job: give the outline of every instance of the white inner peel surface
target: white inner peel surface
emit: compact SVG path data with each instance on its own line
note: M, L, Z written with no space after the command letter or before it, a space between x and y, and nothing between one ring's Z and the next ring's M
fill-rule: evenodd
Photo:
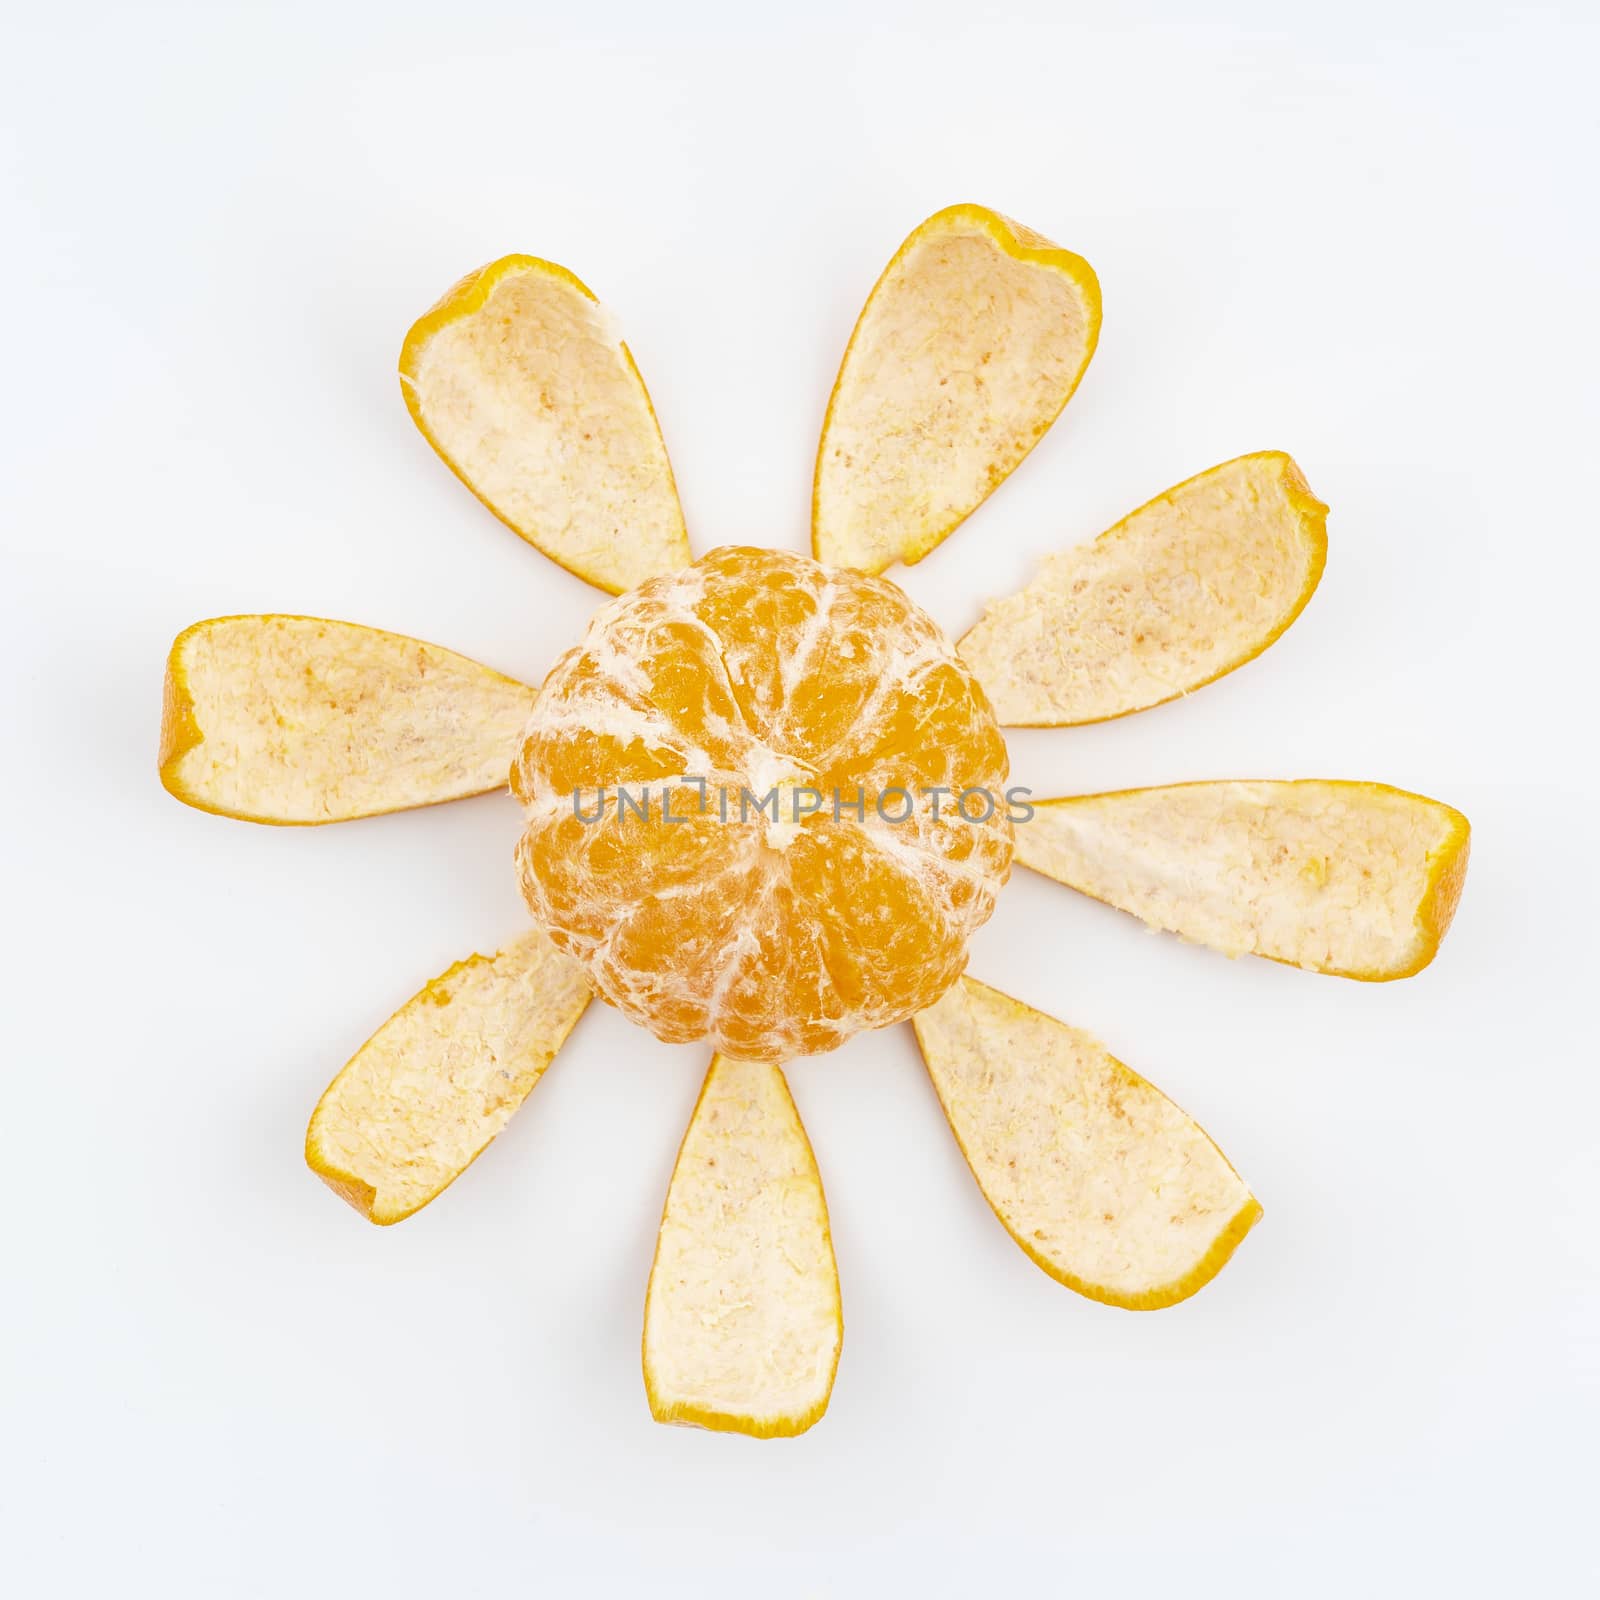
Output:
M1130 1305L1166 1303L1182 1296L1217 1244L1256 1206L1246 1186L1204 1131L1160 1092L1109 1054L1093 1037L964 977L936 1004L914 1019L918 1040L948 1119L987 1200L1018 1243L1053 1275L1093 1297Z
M347 819L449 800L502 787L538 691L441 647L353 624L285 616L247 616L202 623L179 637L169 669L169 697L186 706L202 740L180 754L163 777L180 797L230 815L265 821L311 823Z
M832 1384L842 1336L838 1282L822 1188L811 1150L778 1066L714 1059L671 1180L647 1295L643 1355L652 1412L658 1420L740 1427L743 1432L798 1433L823 1413Z
M502 276L481 309L441 326L418 354L409 384L436 446L479 495L514 529L564 565L614 591L626 590L646 578L688 563L689 547L668 459L646 392L610 319L599 306L566 280L535 269Z
M314 1112L307 1138L307 1156L320 1175L375 1222L392 1223L416 1211L452 1182L498 1134L535 1086L592 997L580 966L556 951L542 932L531 929L490 957L474 955L430 983L382 1026L333 1081Z
M1089 357L1092 335L1090 314L1077 283L1060 271L1008 255L980 225L956 222L927 229L909 245L876 288L848 349L831 407L815 485L819 557L873 573L897 560L913 562L929 551L1007 476L1057 417Z
M1038 576L1021 591L991 603L958 647L981 679L1003 725L1065 725L1100 720L1156 705L1201 686L1260 652L1292 619L1320 569L1325 512L1311 497L1293 461L1280 453L1264 453L1226 463L1172 489L1095 540L1047 557Z
M1038 803L1033 819L1017 829L1016 858L1026 865L1160 928L1231 955L1254 953L1322 972L1368 974L1403 971L1415 962L1423 932L1417 920L1439 852L1455 838L1455 814L1435 801L1375 785L1303 779L1299 781L1198 783Z

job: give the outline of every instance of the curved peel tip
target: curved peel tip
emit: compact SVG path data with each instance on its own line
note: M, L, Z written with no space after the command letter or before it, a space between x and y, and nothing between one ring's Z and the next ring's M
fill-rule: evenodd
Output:
M169 655L164 682L159 775L168 793L196 809L267 825L319 825L429 805L504 788L517 739L538 691L443 647L357 624L287 614L229 615L198 622L177 636Z
M636 363L592 291L570 270L542 258L511 254L465 276L410 328L402 347L398 369L405 403L418 428L452 472L497 518L563 568L611 594L632 588L644 579L689 564L689 545L672 472L654 410Z
M1101 316L1099 283L1086 260L988 208L969 203L947 208L924 221L904 241L874 285L848 341L824 419L813 481L813 552L821 560L877 574L896 561L914 565L950 535L1020 463L1059 416L1081 379L1097 344Z
M1214 1141L1169 1099L1086 1034L972 979L962 978L939 1002L913 1019L919 1047L959 1147L997 1219L1030 1259L1056 1281L1097 1302L1132 1310L1164 1309L1191 1296L1214 1278L1261 1215L1261 1207Z
M183 660L183 644L200 623L176 637L169 653L164 675L158 757L158 771L163 787L185 803L194 803L179 779L179 768L182 758L202 742L204 736L194 716L194 703L189 691Z
M647 1398L653 1420L664 1425L693 1427L709 1431L738 1434L757 1439L768 1439L797 1437L810 1429L826 1414L829 1396L825 1396L803 1411L789 1415L758 1418L743 1414L716 1410L685 1401L667 1401L656 1392L647 1373L646 1378Z
M1431 962L1448 927L1464 883L1471 835L1465 816L1440 802L1384 784L1339 779L1208 781L1035 801L1030 823L1016 831L1017 862L1184 940L1230 955L1250 954L1315 972L1376 983L1411 976Z
M334 1193L370 1222L383 1227L402 1220L403 1216L379 1216L376 1211L377 1192L373 1185L340 1168L330 1160L322 1149L318 1121L322 1108L320 1101L308 1127L305 1145L306 1166Z
M1034 580L1007 597L990 602L957 647L982 680L1001 723L1008 726L1074 726L1112 720L1176 700L1248 664L1280 638L1307 606L1325 570L1327 508L1311 491L1294 459L1279 450L1240 456L1187 479L1137 509L1096 539L1049 556Z
M1453 808L1435 801L1448 815L1448 833L1430 867L1428 882L1417 913L1419 960L1406 972L1396 972L1395 977L1412 976L1431 964L1452 924L1463 892L1470 857L1471 831L1469 819Z
M780 1067L770 1063L742 1062L718 1055L711 1064L674 1166L647 1289L641 1352L647 1400L654 1420L764 1438L792 1437L805 1431L825 1414L843 1342L839 1289L825 1199L811 1148Z
M512 940L490 957L474 954L427 983L377 1030L328 1086L309 1120L305 1148L307 1166L335 1192L376 1225L403 1221L436 1198L480 1156L532 1092L587 1006L591 993L576 963L557 952L543 931L532 929Z

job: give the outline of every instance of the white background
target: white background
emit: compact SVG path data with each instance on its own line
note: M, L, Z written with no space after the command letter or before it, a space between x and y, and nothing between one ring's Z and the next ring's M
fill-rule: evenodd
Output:
M1596 37L1571 7L1265 4L1184 22L1191 8L821 4L780 17L737 6L17 7L3 49L4 822L0 1586L19 1596L1137 1594L1576 1593L1591 1582L1597 1346L1595 951ZM1332 510L1328 575L1303 618L1264 659L1188 701L1120 724L1013 738L1015 777L1043 793L1215 776L1378 778L1450 799L1474 821L1473 864L1456 927L1433 969L1403 984L1367 987L1188 948L1022 871L975 947L971 971L1094 1031L1205 1123L1262 1196L1267 1217L1216 1283L1183 1307L1143 1317L1088 1304L1045 1278L1005 1238L967 1175L904 1029L793 1069L832 1207L848 1334L830 1414L804 1439L770 1445L652 1425L638 1372L641 1305L662 1195L703 1062L595 1008L512 1129L442 1201L393 1231L365 1226L302 1167L303 1123L326 1079L422 980L521 927L507 797L323 830L259 829L181 809L155 781L161 666L172 635L203 615L288 609L383 624L536 678L598 601L479 508L414 432L393 372L404 329L460 273L510 250L568 263L615 309L657 402L698 550L732 540L804 548L815 434L844 339L876 271L923 215L962 198L996 205L1091 258L1105 286L1105 335L1078 398L1022 471L905 585L950 627L1155 491L1242 450L1288 448Z

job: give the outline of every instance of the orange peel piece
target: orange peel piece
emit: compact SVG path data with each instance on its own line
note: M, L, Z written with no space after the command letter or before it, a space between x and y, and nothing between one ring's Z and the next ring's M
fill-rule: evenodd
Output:
M591 290L566 268L531 256L508 255L466 276L408 331L398 369L406 405L423 435L467 488L513 531L569 571L613 594L689 563L689 545L672 471L653 406L631 353Z
M263 824L306 825L353 819L452 800L507 786L510 764L538 691L442 647L358 624L287 615L244 615L201 621L177 636L167 661L159 758L160 781L174 797L199 809Z
M1107 1052L1092 1036L965 977L913 1021L918 1041L951 1128L987 1202L1020 1248L1051 1277L1093 1300L1137 1311L1167 1307L1193 1295L1216 1275L1263 1212L1243 1181L1205 1132L1158 1090Z
M1087 261L984 206L962 203L928 218L905 240L874 286L850 337L824 420L814 479L812 548L819 559L877 574L895 561L916 564L947 537L1020 463L1065 408L1095 351L1101 319L1100 285Z
M475 954L434 979L384 1023L329 1085L312 1115L306 1137L306 1164L331 1188L375 1225L390 1225L412 1215L452 1184L493 1140L532 1091L589 1003L592 993L577 964L557 952L542 932L531 929L489 957Z
M1016 858L1034 870L1195 943L1233 955L1249 953L1314 971L1370 981L1410 977L1431 962L1452 920L1463 887L1470 849L1470 826L1463 814L1440 802L1381 784L1327 780L1201 782L1035 802L1034 818L1016 829Z
M716 1056L711 1064L672 1173L647 1292L642 1351L645 1386L654 1419L765 1438L801 1434L823 1416L829 1401L842 1343L840 1296L826 1205L815 1160L780 1067Z
M1263 653L1305 608L1321 577L1326 557L1326 507L1314 497L1296 463L1283 452L1260 452L1224 463L1181 483L1137 510L1095 540L1049 557L1038 576L1019 592L991 604L957 647L981 679L1002 726L1066 726L1105 721L1165 703L1214 681Z

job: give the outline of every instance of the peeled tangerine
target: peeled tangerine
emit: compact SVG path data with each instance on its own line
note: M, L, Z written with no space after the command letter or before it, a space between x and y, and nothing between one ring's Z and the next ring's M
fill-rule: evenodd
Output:
M1322 780L1282 782L1208 782L1036 802L1034 817L1017 832L1016 859L1042 873L1187 939L1231 954L1252 953L1319 972L1373 981L1408 977L1430 963L1453 917L1467 868L1470 832L1466 817L1445 804L1384 785Z
M1101 321L1100 285L1087 261L982 205L949 207L924 222L906 239L874 287L850 338L824 420L814 482L813 549L818 558L876 574L897 560L913 565L944 540L1018 465L1061 413L1093 356Z
M439 646L356 624L285 615L245 615L198 622L177 637L167 661L159 762L161 782L176 798L201 809L261 823L304 824L334 822L446 801L503 787L518 737L535 701L537 690Z
M965 977L914 1020L918 1041L953 1132L988 1202L1017 1243L1050 1276L1094 1300L1138 1311L1169 1306L1194 1294L1218 1273L1262 1211L1238 1174L1202 1129L1154 1087L1113 1057L1093 1037Z
M1326 507L1313 496L1295 462L1282 452L1262 452L1224 463L1170 489L1093 541L1050 557L1033 583L986 608L981 621L962 638L958 648L983 683L1002 726L1065 726L1108 720L1164 703L1215 680L1259 655L1289 627L1316 589L1326 560Z
M375 1224L393 1224L415 1213L455 1180L499 1133L537 1083L591 999L591 991L577 965L554 950L544 933L533 929L489 957L473 955L429 983L374 1034L330 1085L313 1113L306 1138L306 1162L331 1188Z
M714 1058L672 1175L647 1293L643 1347L644 1378L655 1420L769 1437L799 1434L823 1415L831 1392L842 1340L840 1297L825 1200L811 1149L778 1065Z
M890 582L775 551L724 547L677 574L652 580L599 610L581 643L556 663L542 689L511 779L527 820L517 855L523 892L535 920L628 1018L670 1042L704 1038L739 1059L778 1061L835 1047L856 1030L888 1026L933 1001L964 968L968 936L988 918L1009 870L1013 835L1003 795L1008 755L981 690L938 627Z
M672 472L653 409L631 353L591 291L567 269L535 257L512 254L466 276L411 328L401 352L400 377L405 400L421 432L466 486L515 532L569 570L613 594L689 562L689 547Z

